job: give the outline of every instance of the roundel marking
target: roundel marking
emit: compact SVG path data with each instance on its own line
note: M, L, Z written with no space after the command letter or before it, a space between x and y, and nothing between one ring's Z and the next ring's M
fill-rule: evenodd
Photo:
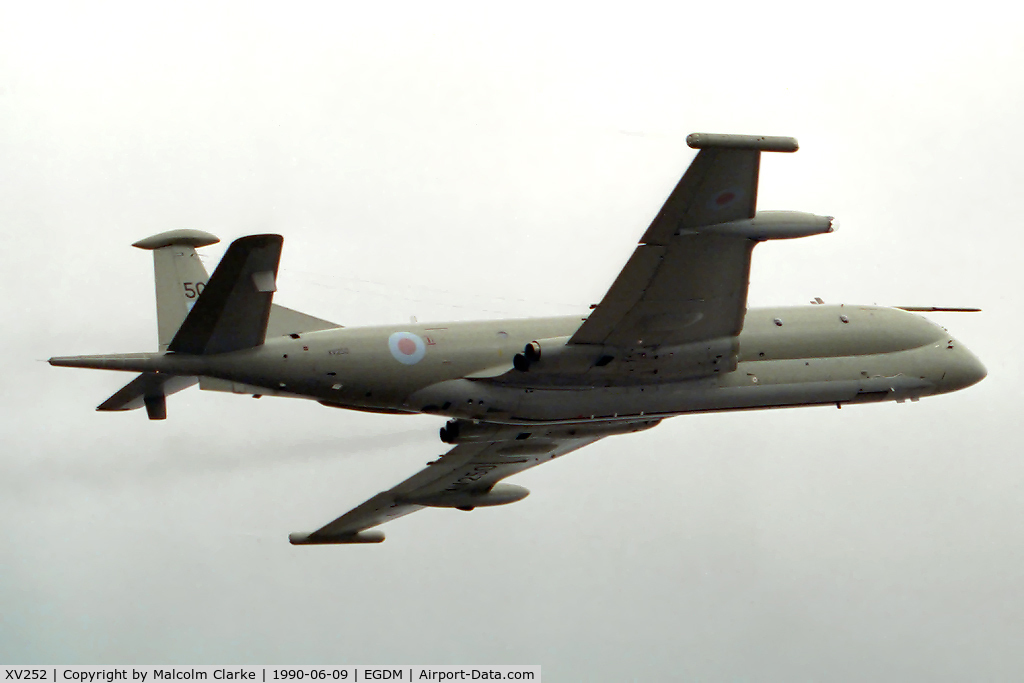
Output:
M416 344L411 339L405 338L399 338L397 345L398 350L405 356L412 356L416 351Z
M396 332L389 336L388 345L392 356L402 364L411 365L418 363L424 357L426 350L426 345L420 337L414 334L406 332Z
M709 208L716 211L726 208L735 202L743 193L741 189L737 188L724 189L713 195L709 203Z

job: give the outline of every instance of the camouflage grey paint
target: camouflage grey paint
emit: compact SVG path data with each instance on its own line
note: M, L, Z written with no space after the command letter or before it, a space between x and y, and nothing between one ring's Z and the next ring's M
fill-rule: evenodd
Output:
M387 413L430 413L454 418L441 431L442 440L456 446L410 478L378 494L314 532L291 535L292 544L375 543L384 539L373 527L425 507L472 508L512 503L528 494L522 487L499 483L502 479L576 450L607 436L652 428L665 417L693 412L907 400L958 390L981 380L987 374L980 361L942 328L907 310L870 306L812 306L797 308L746 309L751 252L760 241L826 234L835 228L831 217L798 212L756 212L760 153L797 150L795 139L700 134L687 139L699 151L603 299L589 316L375 327L350 329L272 305L282 238L278 235L249 235L233 242L212 277L207 279L193 248L217 238L197 231L173 231L142 240L136 246L154 250L161 353L52 358L52 365L132 371L143 373L101 405L100 410L125 410L145 405L151 420L166 417L166 396L198 379L201 389L313 399L328 406Z
M533 340L570 335L582 321L577 317L331 329L272 339L257 348L209 356L142 354L123 356L53 358L53 365L202 376L223 380L216 388L261 394L310 398L333 406L380 412L420 413L514 424L584 420L613 420L717 410L912 399L954 391L980 381L987 373L976 357L942 328L916 314L881 306L820 306L750 309L740 338L736 371L678 382L660 380L671 368L673 358L651 360L643 382L616 383L599 375L578 383L574 391L551 386L542 375L531 387L528 375L511 369L512 356ZM424 339L425 353L415 365L397 361L387 340L398 332ZM490 379L465 379L470 375L498 366L510 372Z

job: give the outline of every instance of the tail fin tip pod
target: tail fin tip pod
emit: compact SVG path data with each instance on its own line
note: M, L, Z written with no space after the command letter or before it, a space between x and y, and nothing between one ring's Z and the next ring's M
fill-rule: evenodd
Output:
M177 229L156 234L133 243L132 246L144 250L155 250L171 246L185 246L196 248L213 245L221 241L216 236L203 231L191 229Z
M686 137L687 145L693 149L735 149L791 153L799 150L799 144L795 138L786 136L775 136L724 134L692 133Z

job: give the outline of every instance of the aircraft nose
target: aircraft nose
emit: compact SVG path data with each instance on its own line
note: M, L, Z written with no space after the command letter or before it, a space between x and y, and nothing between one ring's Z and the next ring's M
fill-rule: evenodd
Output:
M947 363L944 376L941 381L943 391L948 392L956 391L973 385L979 382L987 376L987 369L976 356L956 341L952 341L946 348L952 347L951 351L955 354L952 358L947 357Z

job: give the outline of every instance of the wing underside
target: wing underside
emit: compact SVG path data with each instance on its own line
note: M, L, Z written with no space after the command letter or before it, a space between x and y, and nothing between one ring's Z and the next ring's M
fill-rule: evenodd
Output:
M606 436L638 431L655 426L660 420L645 420L605 425L565 425L531 428L483 423L465 423L464 437L472 440L457 445L418 473L390 489L380 493L314 532L290 534L290 542L295 545L362 543L380 542L385 538L381 532L366 532L371 528L427 507L470 509L513 502L526 496L528 490L512 485L498 483L507 477L552 460L588 445Z

